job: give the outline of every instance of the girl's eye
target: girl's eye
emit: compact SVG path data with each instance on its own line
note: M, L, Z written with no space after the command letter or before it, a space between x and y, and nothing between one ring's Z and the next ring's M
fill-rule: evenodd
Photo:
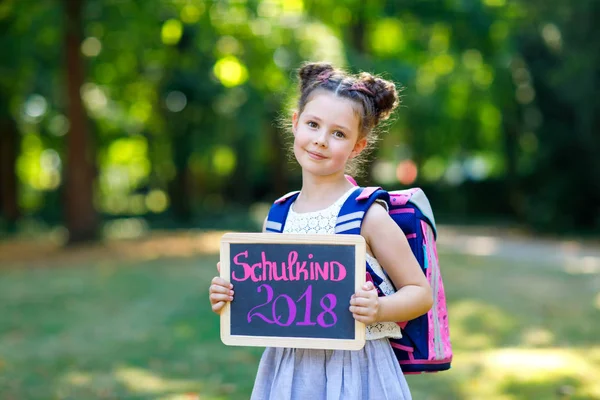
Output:
M318 124L317 123L313 121L310 121L306 124L311 128L317 128L318 126Z
M334 136L338 138L345 138L346 136L343 132L339 131L335 131L337 132L334 132Z

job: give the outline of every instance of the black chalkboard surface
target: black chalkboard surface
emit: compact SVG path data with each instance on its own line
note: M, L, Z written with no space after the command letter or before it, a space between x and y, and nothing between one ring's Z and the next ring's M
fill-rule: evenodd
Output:
M356 350L363 347L365 340L365 325L354 320L349 310L350 297L365 283L365 242L363 237L358 235L324 235L249 233L227 233L221 239L221 277L230 281L234 287L234 299L221 313L221 340L228 345L338 349Z

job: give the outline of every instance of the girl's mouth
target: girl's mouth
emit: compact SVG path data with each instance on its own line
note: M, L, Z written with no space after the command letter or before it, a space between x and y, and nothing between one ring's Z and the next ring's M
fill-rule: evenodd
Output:
M327 158L323 155L319 153L308 151L307 152L310 158L317 160L322 160Z

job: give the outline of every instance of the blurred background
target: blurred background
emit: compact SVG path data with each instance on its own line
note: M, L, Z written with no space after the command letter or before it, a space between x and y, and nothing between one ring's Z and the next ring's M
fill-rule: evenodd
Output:
M389 125L358 183L396 189L419 186L427 192L440 226L439 253L448 293L456 365L451 372L409 378L416 399L600 399L600 61L600 3L596 0L429 0L397 1L319 0L0 0L0 399L75 398L155 398L248 399L261 349L228 348L219 343L218 318L209 311L206 291L216 263L220 236L225 230L258 231L272 200L300 186L300 171L286 150L289 141L281 123L290 117L296 94L296 70L303 61L329 61L352 72L371 71L402 85L403 105Z

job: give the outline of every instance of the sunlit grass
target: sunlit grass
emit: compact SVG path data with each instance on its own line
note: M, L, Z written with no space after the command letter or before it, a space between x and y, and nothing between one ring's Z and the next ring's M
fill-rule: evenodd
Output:
M225 347L219 340L218 319L210 311L207 299L207 288L215 270L218 235L176 234L170 237L139 241L123 241L77 250L67 254L42 249L44 257L25 256L29 263L17 263L5 257L0 272L0 392L4 398L21 399L248 399L262 348ZM450 372L408 377L415 399L600 399L600 311L597 306L600 287L600 274L573 275L555 266L506 262L496 258L440 253L448 299L455 359Z
M593 302L600 289L600 275L575 276L555 266L519 263L492 258L460 256L452 254L440 254L444 279L449 300L450 326L455 355L452 371L433 375L409 376L409 382L417 399L560 399L600 399L600 343L597 338L600 332L600 315Z

